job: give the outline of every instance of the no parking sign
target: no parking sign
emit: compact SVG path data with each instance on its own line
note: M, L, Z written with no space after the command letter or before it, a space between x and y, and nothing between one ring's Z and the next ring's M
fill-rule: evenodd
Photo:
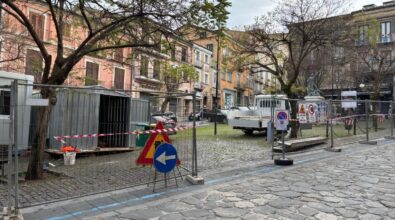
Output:
M287 110L276 110L276 115L275 113L276 119L276 130L283 130L281 131L287 130L287 127L289 123L289 114Z

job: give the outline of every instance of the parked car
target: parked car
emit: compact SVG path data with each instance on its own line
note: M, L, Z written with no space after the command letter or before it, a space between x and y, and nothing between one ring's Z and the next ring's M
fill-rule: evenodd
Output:
M177 121L167 116L163 115L158 115L154 114L156 115L152 115L150 122L152 124L156 124L158 122L162 122L165 128L176 128L177 124ZM175 130L170 132L167 133L169 134L176 134Z
M216 109L212 111L207 114L207 116L210 122L215 122L215 121L223 123L227 123L228 120L227 119L226 111L224 110Z
M155 112L157 113L152 114L152 116L165 116L169 118L170 118L176 122L177 122L177 117L175 113L168 111L170 112L163 112L165 113L159 112Z
M203 108L199 110L195 115L196 120L198 121L209 118L207 116L209 112L210 111L206 108ZM193 121L193 113L191 113L188 118L189 121Z

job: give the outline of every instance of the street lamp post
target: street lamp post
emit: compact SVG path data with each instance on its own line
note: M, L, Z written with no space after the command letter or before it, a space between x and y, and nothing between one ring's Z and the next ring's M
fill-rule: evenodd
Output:
M214 128L214 135L217 135L217 130L218 112L218 104L219 100L218 96L219 90L219 81L220 61L219 62L220 56L219 57L220 49L220 36L218 32L217 34L217 55L216 72L216 86L215 107L214 111L215 115Z

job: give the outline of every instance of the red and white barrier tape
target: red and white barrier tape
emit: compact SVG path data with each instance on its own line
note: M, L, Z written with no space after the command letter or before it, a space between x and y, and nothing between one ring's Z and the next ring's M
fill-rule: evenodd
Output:
M188 129L192 127L177 127L175 128L171 128L161 129L142 131L136 131L119 133L99 134L88 134L74 135L58 136L54 136L54 139L64 144L67 143L63 140L65 139L69 139L88 138L99 137L110 136L121 135L140 134L159 134L164 133L182 131Z
M355 117L361 117L366 116L365 114L361 114L359 115L355 115L339 117L331 118L333 119L328 118L327 121L331 121L329 120L335 121L339 121L349 119L351 119ZM370 114L370 116L378 116L379 121L382 122L384 121L385 116L392 116L390 115L394 116L395 114ZM289 119L289 121L292 121L299 122L299 119Z

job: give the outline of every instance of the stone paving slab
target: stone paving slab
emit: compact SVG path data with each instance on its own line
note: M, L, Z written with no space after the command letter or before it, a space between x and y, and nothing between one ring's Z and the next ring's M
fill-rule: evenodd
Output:
M380 219L395 219L395 145L391 143L384 146L373 146L366 150L339 156L315 162L307 163L267 174L260 174L253 177L245 178L205 188L196 192L186 193L168 198L140 205L116 209L107 213L91 217L92 219L99 218L104 215L116 219L121 219L125 217L129 219L219 219L227 218L240 219Z

